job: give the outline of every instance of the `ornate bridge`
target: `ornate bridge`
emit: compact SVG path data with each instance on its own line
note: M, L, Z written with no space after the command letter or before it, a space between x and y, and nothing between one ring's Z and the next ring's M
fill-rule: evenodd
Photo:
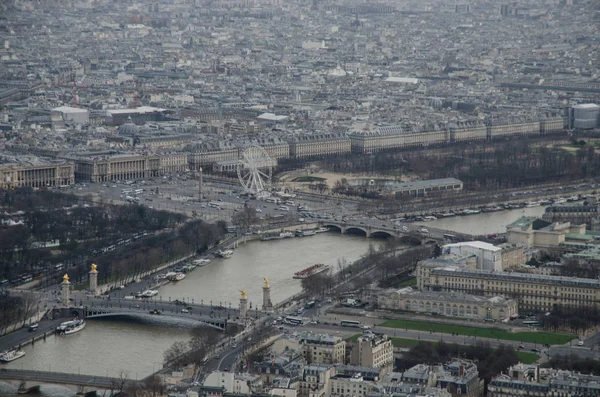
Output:
M334 222L323 222L322 225L324 227L328 227L331 229L339 231L343 234L350 233L364 233L366 237L397 237L403 235L407 235L408 233L402 234L392 228L372 225L374 226L363 224L357 224Z
M83 301L80 306L58 309L63 317L75 317L91 319L97 319L111 317L131 318L149 323L168 325L196 325L200 322L205 325L222 331L226 331L228 321L237 320L240 310L231 308L206 306L194 304L176 305L172 302L156 301L145 301L121 299L113 299L109 300L95 300Z
M434 240L438 242L442 242L447 239L444 237L450 235L462 241L468 241L473 239L473 236L467 234L444 230L430 227L426 225L417 225L413 224L405 225L405 229L388 221L382 221L370 219L347 222L331 221L321 221L320 224L324 227L328 227L333 230L343 233L356 233L363 234L367 237L396 237L411 236L420 238L422 240Z

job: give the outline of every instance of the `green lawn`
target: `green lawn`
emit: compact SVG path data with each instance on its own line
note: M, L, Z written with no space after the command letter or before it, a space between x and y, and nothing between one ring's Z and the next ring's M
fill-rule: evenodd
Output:
M525 364L531 364L535 362L539 359L539 357L536 353L519 351L516 353L519 358L520 361Z
M393 345L399 347L411 348L415 346L420 342L422 341L418 340L402 338L396 338L394 337L389 339L391 340ZM432 343L437 344L437 342L429 342Z
M412 278L402 281L398 284L398 288L411 287L416 286L417 282L416 278Z
M292 182L320 182L325 181L325 178L312 176L301 176L292 180Z
M499 329L475 327L441 323L407 320L388 320L378 326L402 329L406 329L437 332L481 337L529 343L534 343L556 345L565 344L576 337L568 335L543 332L516 332L514 333Z
M403 338L392 337L390 339L395 347L410 348L415 346L421 342L431 343L436 345L440 342L425 341ZM525 364L530 364L535 362L539 359L538 355L532 352L516 351L516 353L520 361ZM347 341L354 341L358 339L358 338L364 334L356 334L344 339Z

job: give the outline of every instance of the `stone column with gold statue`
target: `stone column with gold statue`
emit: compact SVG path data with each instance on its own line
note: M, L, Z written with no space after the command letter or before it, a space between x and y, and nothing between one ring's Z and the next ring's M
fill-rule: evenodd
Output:
M262 310L268 312L273 311L273 307L270 296L270 286L269 282L267 278L264 278L263 293L263 301Z
M247 318L248 304L247 295L245 290L240 290L241 295L240 300L239 308L240 312L240 319L243 320Z
M89 273L89 289L92 294L95 295L97 294L98 282L98 276L97 265L92 263L91 268L91 269Z
M68 274L63 275L63 281L61 284L61 288L62 302L65 306L69 307L70 305L70 292L71 283L70 283Z

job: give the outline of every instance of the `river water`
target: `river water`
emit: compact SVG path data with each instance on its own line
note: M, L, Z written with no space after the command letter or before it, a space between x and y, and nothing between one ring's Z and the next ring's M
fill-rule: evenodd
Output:
M300 281L292 278L294 272L316 263L330 264L336 270L338 261L353 262L367 251L370 243L378 244L378 240L332 233L322 233L311 237L266 241L255 241L239 245L230 259L216 259L206 266L196 269L180 282L165 285L158 291L163 299L192 299L196 302L219 304L237 306L241 289L247 290L248 300L253 306L262 305L262 294L263 278L268 277L271 287L271 299L275 303L301 291ZM129 378L140 379L159 369L162 362L163 352L176 341L190 340L189 330L131 323L101 320L90 320L82 332L64 337L52 337L25 347L26 356L4 366L9 368L89 374L101 376L118 376L123 370L129 374ZM42 395L69 396L74 394L64 387L52 386L42 390ZM0 382L0 396L13 396L15 388Z
M546 206L536 206L538 207L524 208L511 210L483 213L472 215L443 218L432 221L424 222L418 223L436 228L474 235L480 235L506 232L506 226L512 223L523 216L529 216L540 217L545 211Z

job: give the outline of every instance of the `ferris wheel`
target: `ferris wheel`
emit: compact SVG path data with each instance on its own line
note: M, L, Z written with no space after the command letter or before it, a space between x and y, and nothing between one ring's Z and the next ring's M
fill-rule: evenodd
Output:
M265 149L259 146L254 145L245 148L240 157L237 172L239 180L246 192L254 195L258 198L269 196L268 188L271 182L273 161L265 150Z

